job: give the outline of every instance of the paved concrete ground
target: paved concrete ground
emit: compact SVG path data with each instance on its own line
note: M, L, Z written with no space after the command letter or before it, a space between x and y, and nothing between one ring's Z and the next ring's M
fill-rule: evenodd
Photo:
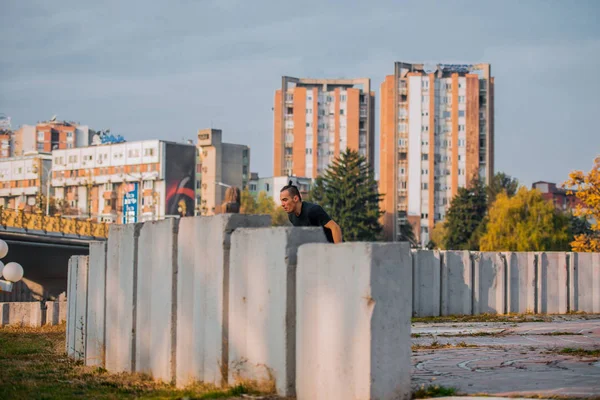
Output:
M455 388L462 394L472 395L477 393L499 396L527 396L538 395L546 397L561 396L577 398L588 397L600 397L600 355L576 355L560 353L561 349L570 348L600 351L600 315L554 317L551 322L501 323L413 323L412 383L415 387L434 384ZM431 348L431 344L450 345L443 348Z

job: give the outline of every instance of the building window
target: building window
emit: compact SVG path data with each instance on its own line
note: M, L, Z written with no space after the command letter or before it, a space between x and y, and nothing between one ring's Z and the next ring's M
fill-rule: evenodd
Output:
M421 153L421 160L423 161L427 161L428 159L428 155L427 153L423 153L422 155Z
M153 187L153 181L151 180L147 180L143 181L143 188L146 189L152 189Z
M44 141L45 137L45 136L44 132L37 132L37 140L40 141Z
M465 115L465 111L463 110L459 110L458 115L460 117L464 117Z
M422 189L424 190L428 190L428 184L426 183L422 183Z
M107 191L113 191L113 183L105 183L104 186L104 190Z
M344 109L340 109L340 115L344 115Z
M148 149L144 149L144 156L153 156L154 154L154 149L150 148L146 148Z

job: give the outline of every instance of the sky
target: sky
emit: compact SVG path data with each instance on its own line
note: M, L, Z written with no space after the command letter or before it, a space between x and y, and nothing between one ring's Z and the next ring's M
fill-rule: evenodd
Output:
M199 128L222 128L224 142L244 144L251 146L251 170L264 177L273 175L273 100L283 75L311 78L369 78L376 93L376 172L379 168L379 88L386 75L393 74L395 61L446 63L490 63L495 81L495 148L496 172L505 172L528 186L539 179L562 183L573 169L589 171L595 156L600 155L600 76L600 0L406 1L305 0L296 2L279 0L180 0L160 1L4 0L0 19L0 112L11 117L13 129L58 115L58 120L73 120L97 129L108 129L130 141L147 139L194 140Z

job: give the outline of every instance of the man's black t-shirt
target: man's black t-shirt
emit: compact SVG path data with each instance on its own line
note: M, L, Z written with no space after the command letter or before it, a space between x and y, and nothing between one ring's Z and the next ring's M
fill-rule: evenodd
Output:
M293 212L288 214L288 217L293 226L319 226L323 227L324 232L329 242L333 243L332 231L324 226L332 219L330 217L320 205L302 201L301 205L301 212L298 216Z

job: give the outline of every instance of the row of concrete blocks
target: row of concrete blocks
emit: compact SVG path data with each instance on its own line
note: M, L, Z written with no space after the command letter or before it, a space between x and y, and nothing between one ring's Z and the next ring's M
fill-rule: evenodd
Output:
M67 313L67 301L60 302L8 302L0 303L0 327L4 326L39 327L46 325L52 326L57 325L66 321Z
M70 356L83 359L87 365L103 366L112 372L131 371L151 374L155 379L174 382L180 387L199 380L219 385L247 379L273 381L280 395L296 395L298 399L337 399L360 398L394 399L410 397L410 331L412 266L409 247L404 244L347 243L339 245L327 244L321 228L270 228L270 217L226 214L212 217L198 217L111 227L107 243L92 243L89 257L73 257L69 265L67 351Z
M533 252L529 253L503 253L456 251L412 251L413 275L413 316L472 315L487 313L497 314L518 313L537 313L560 314L571 312L600 313L600 253Z

